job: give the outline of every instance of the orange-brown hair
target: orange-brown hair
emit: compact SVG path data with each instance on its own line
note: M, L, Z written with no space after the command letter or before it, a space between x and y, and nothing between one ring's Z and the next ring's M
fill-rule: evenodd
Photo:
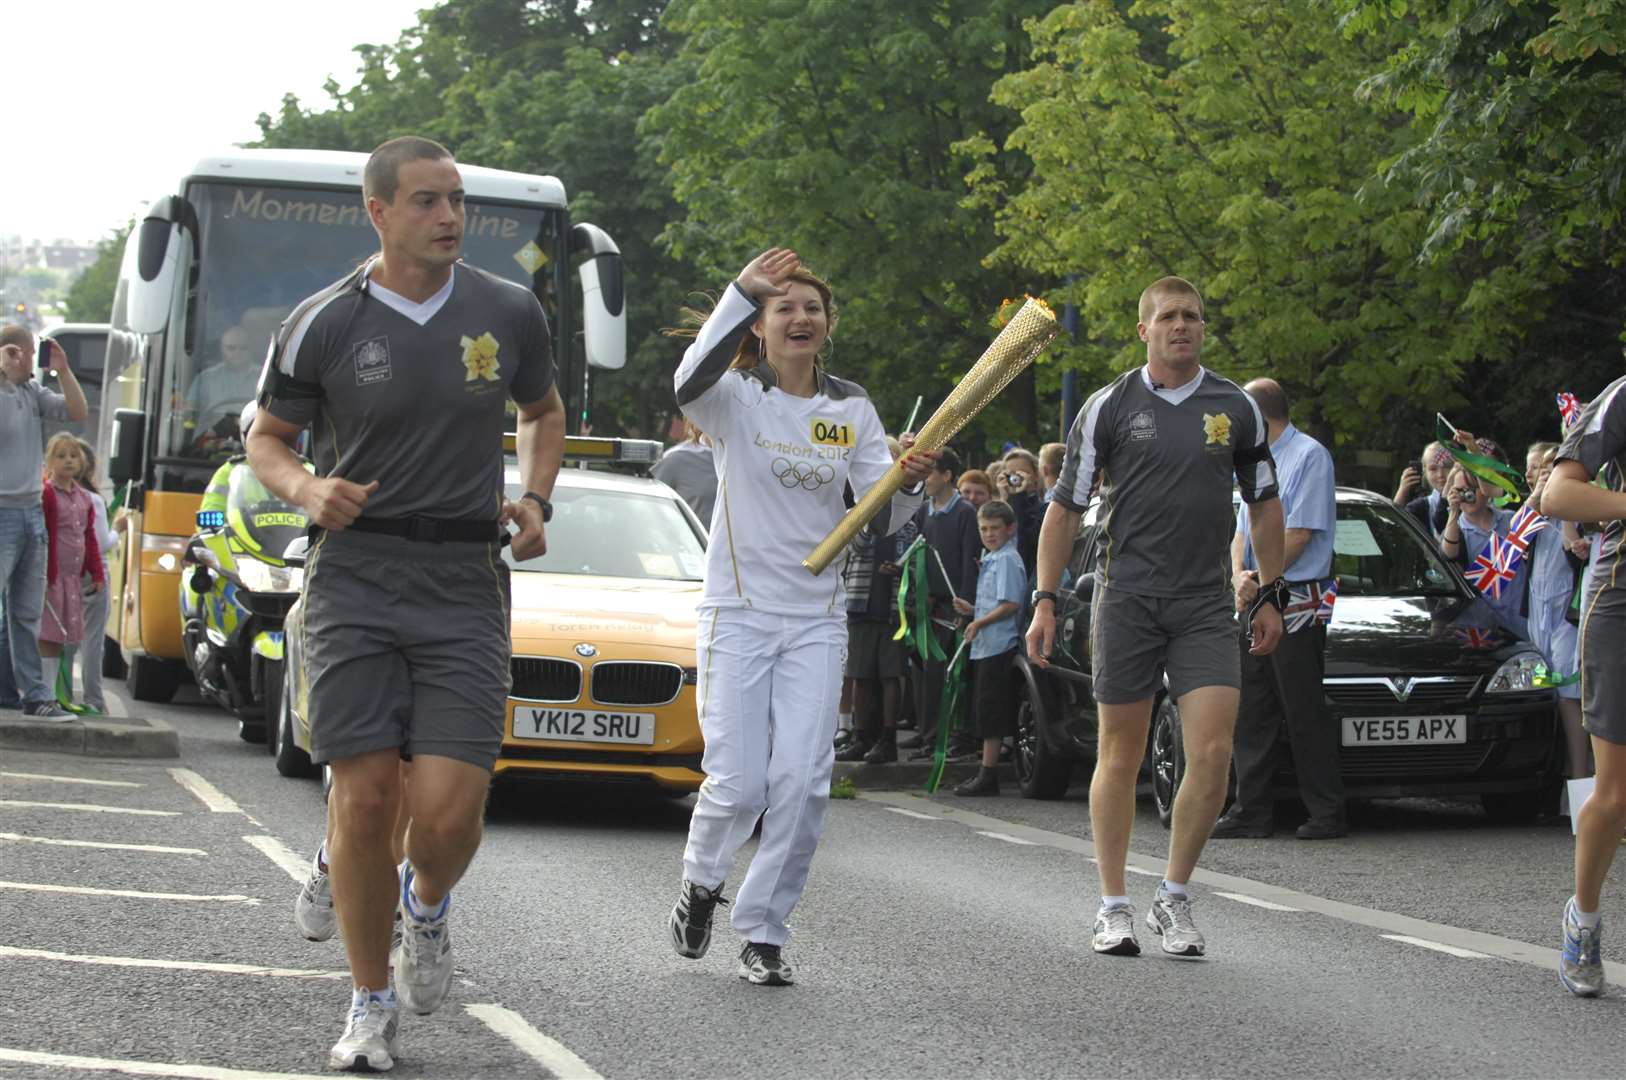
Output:
M819 293L825 308L827 320L827 341L833 336L839 313L829 284L803 266L789 276L787 282L797 282L811 286ZM705 306L683 306L680 310L680 326L662 330L666 336L693 337L717 304L717 298L707 294ZM762 359L760 340L753 334L747 334L742 340L736 353L729 365L731 369L754 369Z

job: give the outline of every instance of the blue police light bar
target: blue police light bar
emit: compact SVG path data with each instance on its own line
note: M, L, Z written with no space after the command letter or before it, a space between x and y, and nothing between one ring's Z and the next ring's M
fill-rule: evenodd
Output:
M226 515L224 511L216 510L198 511L196 515L196 524L201 529L223 528L226 524Z

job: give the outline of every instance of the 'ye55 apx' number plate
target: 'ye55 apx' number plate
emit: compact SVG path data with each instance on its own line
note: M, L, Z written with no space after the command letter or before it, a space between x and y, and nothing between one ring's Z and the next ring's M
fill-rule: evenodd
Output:
M1434 715L1429 716L1381 717L1344 717L1342 723L1342 746L1349 747L1460 744L1466 742L1466 715Z

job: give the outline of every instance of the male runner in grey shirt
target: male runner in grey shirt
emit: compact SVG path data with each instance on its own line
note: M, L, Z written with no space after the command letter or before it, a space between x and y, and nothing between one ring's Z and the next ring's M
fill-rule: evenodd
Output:
M1204 326L1202 300L1192 284L1168 276L1150 285L1140 296L1138 334L1147 346L1147 363L1090 396L1070 432L1063 468L1041 530L1037 559L1037 586L1026 648L1036 664L1046 666L1055 635L1054 595L1090 499L1100 493L1100 551L1094 576L1089 649L1100 739L1089 801L1103 897L1092 944L1097 952L1130 956L1140 952L1124 882L1135 795L1155 695L1165 685L1180 711L1187 767L1175 806L1167 869L1146 920L1168 954L1201 957L1206 943L1194 924L1186 886L1224 800L1240 684L1229 553L1233 478L1251 509L1251 535L1265 588L1251 613L1252 653L1267 655L1280 641L1284 524L1263 420L1255 402L1237 386L1199 366Z
M1614 381L1589 404L1565 438L1541 500L1541 513L1570 521L1603 523L1604 529L1582 600L1579 649L1583 719L1591 738L1596 767L1593 793L1581 807L1576 820L1575 891L1564 911L1560 979L1574 995L1598 996L1605 984L1601 952L1600 894L1626 825L1626 573L1622 565L1626 558L1626 376Z
M329 1055L332 1068L378 1071L393 1066L397 1001L420 1014L433 1011L445 997L453 970L447 919L450 893L477 849L490 772L500 747L510 680L508 575L497 544L503 523L518 522L513 555L521 560L543 554L547 503L563 454L563 421L543 311L529 290L457 262L465 220L462 181L449 152L429 140L404 137L375 149L365 170L363 195L383 250L359 270L298 306L279 331L262 380L261 411L247 438L250 463L266 487L304 508L320 531L307 562L300 622L306 670L295 674L311 721L312 759L330 764L333 777L325 863L355 986L346 1031ZM502 499L505 399L517 404L519 464L527 495L513 504ZM391 833L403 797L411 822L400 880L391 856ZM312 427L317 475L308 474L291 448L304 427ZM393 955L396 990L390 990L391 922L399 905L402 933ZM412 756L412 780L403 794L399 760ZM326 882L319 850L312 880Z

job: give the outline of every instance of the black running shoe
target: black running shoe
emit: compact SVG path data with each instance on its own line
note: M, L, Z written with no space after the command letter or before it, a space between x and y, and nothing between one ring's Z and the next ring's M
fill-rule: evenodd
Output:
M728 901L722 896L722 884L712 891L684 879L679 898L672 911L670 922L671 937L675 951L681 956L694 959L702 958L708 950L711 938L713 914L717 904L727 905Z
M794 980L792 967L782 958L780 946L751 942L744 946L740 955L739 977L755 985L783 986L792 984Z

